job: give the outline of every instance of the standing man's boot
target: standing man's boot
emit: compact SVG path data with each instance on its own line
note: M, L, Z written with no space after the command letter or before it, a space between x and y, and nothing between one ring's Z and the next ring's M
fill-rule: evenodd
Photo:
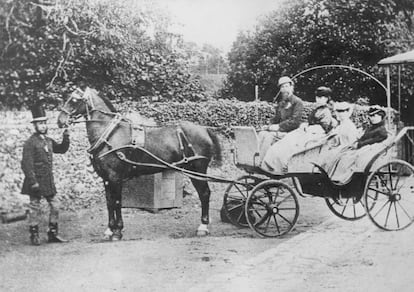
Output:
M30 235L30 240L32 245L39 246L40 244L40 240L39 236L38 227L37 225L34 225L29 227Z
M49 223L49 229L47 234L48 236L48 242L51 243L56 243L69 242L58 235L58 224L56 223Z

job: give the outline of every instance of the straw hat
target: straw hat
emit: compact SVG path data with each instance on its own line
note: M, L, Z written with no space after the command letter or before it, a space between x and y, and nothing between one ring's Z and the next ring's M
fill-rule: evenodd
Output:
M290 83L293 84L293 82L291 78L287 76L282 76L284 77L279 78L278 83L279 88L282 85L286 83Z

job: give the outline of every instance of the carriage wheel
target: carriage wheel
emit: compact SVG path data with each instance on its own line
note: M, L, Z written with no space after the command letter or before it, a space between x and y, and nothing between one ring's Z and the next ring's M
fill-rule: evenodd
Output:
M230 183L225 191L223 199L223 210L225 215L230 222L235 225L239 227L249 227L246 219L244 210L245 208L245 203L249 194L254 187L260 180L259 178L251 175L244 175L235 180L239 183Z
M340 218L351 221L358 220L362 218L366 215L366 211L362 200L358 200L355 198L325 198L325 201L330 210L337 216Z
M260 235L267 237L277 237L288 233L294 226L299 215L299 203L295 191L286 184L276 180L267 180L258 184L249 195L246 202L245 213L250 228Z
M414 167L405 161L399 160L394 160L379 167L369 175L364 193L364 201L365 207L371 221L380 228L384 230L400 230L405 228L412 224L414 220Z

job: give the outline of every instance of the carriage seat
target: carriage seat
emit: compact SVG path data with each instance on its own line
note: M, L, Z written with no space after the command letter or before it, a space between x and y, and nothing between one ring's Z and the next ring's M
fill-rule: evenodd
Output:
M256 168L260 166L260 162L259 141L255 128L246 126L238 126L232 128L235 138L234 157L236 166L244 168Z

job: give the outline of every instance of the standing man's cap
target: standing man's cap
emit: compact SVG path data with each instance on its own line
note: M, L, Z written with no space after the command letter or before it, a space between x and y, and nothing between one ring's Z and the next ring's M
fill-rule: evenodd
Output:
M284 84L286 83L290 83L293 84L293 82L291 78L287 76L285 76L281 77L278 81L278 85L279 87Z
M31 122L32 123L42 121L46 121L47 119L45 111L43 106L43 102L42 101L38 101L35 105L31 107L32 116L33 118Z

